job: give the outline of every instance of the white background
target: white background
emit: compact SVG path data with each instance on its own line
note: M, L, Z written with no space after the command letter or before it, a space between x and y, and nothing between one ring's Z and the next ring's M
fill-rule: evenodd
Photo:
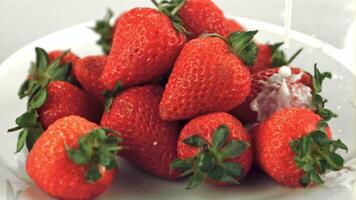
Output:
M39 38L57 30L61 29L84 22L101 18L105 12L107 7L111 8L117 13L135 6L151 6L150 0L0 0L0 63L18 49L23 46ZM338 48L344 48L346 36L354 20L355 3L354 0L294 0L292 24L293 29L316 37ZM224 11L228 15L232 15L252 18L280 25L283 25L283 20L284 0L214 0Z

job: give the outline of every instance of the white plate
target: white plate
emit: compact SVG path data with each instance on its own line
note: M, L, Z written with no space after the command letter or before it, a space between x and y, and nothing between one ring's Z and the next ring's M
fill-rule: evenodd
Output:
M25 111L25 101L20 101L15 93L26 76L30 61L35 58L34 47L38 46L49 50L70 48L81 56L99 54L100 50L94 45L97 37L89 28L94 22L90 22L65 29L42 38L21 49L6 60L0 67L0 90L1 94L0 103L0 146L0 199L13 199L17 196L21 199L52 199L30 183L24 172L23 165L25 158L23 154L14 154L17 134L6 134L6 129L14 126L14 119ZM157 199L200 199L204 200L215 199L312 199L352 199L355 191L354 183L355 171L345 170L341 173L328 174L326 185L305 189L293 189L276 184L266 176L259 172L251 173L239 186L227 187L216 187L209 184L204 184L200 187L192 191L184 190L185 181L171 182L157 178L142 172L124 161L122 161L116 178L111 189L98 199L123 199L128 200ZM291 35L291 49L286 50L290 54L299 48L304 46L304 51L295 62L295 66L301 66L310 72L314 63L318 61L321 71L327 70L332 72L334 76L333 81L326 81L324 93L329 100L328 106L339 113L339 118L333 120L331 124L334 137L342 139L349 146L349 151L345 156L348 165L356 166L352 159L356 157L354 140L356 127L354 123L355 117L355 77L351 70L354 65L347 65L345 56L349 56L333 47L307 35L293 31ZM237 18L242 24L251 29L259 29L258 40L262 42L274 42L283 40L283 28L281 27L249 19Z

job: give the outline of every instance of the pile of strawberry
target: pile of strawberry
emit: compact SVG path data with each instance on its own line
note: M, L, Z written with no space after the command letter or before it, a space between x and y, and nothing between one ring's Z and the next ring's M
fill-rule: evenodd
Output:
M20 98L27 98L27 111L16 119L17 126L8 131L21 130L18 138L17 153L26 145L29 152L25 170L39 188L56 198L67 199L91 199L103 193L110 185L117 170L118 155L125 158L143 170L158 177L173 180L189 176L187 189L192 189L205 180L220 186L238 184L248 173L254 161L267 174L277 182L291 187L304 187L317 183L324 183L320 176L329 170L337 171L343 168L344 159L337 153L337 149L348 150L340 140L332 140L328 122L337 115L324 107L326 101L321 95L323 79L332 77L329 72L321 73L315 65L313 76L299 68L287 67L300 52L299 50L289 61L279 48L282 44L256 44L253 38L257 31L247 31L235 21L226 18L220 9L211 0L165 0L160 3L152 1L158 9L146 8L133 8L117 18L114 26L110 25L111 12L92 29L102 36L98 42L108 55L94 55L81 58L69 51L53 51L48 53L40 48L36 48L36 61L32 63L28 77L21 87L18 94Z

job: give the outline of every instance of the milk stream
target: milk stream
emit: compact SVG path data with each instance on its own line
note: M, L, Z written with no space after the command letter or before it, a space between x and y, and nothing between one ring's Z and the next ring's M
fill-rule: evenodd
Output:
M285 48L289 48L290 42L290 38L291 24L292 10L293 0L285 0L285 4L284 21L285 30L284 37L285 35L284 42L284 46Z

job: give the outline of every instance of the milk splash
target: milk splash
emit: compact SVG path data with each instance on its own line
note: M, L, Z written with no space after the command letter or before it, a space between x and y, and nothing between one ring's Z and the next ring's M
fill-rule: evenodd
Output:
M304 72L301 71L299 74L292 74L291 68L287 66L284 66L279 69L279 72L274 74L265 81L260 81L263 86L261 92L251 101L250 106L251 110L257 112L258 115L257 120L262 122L264 120L275 112L283 108L296 107L312 107L312 99L311 88L297 82L302 78Z

